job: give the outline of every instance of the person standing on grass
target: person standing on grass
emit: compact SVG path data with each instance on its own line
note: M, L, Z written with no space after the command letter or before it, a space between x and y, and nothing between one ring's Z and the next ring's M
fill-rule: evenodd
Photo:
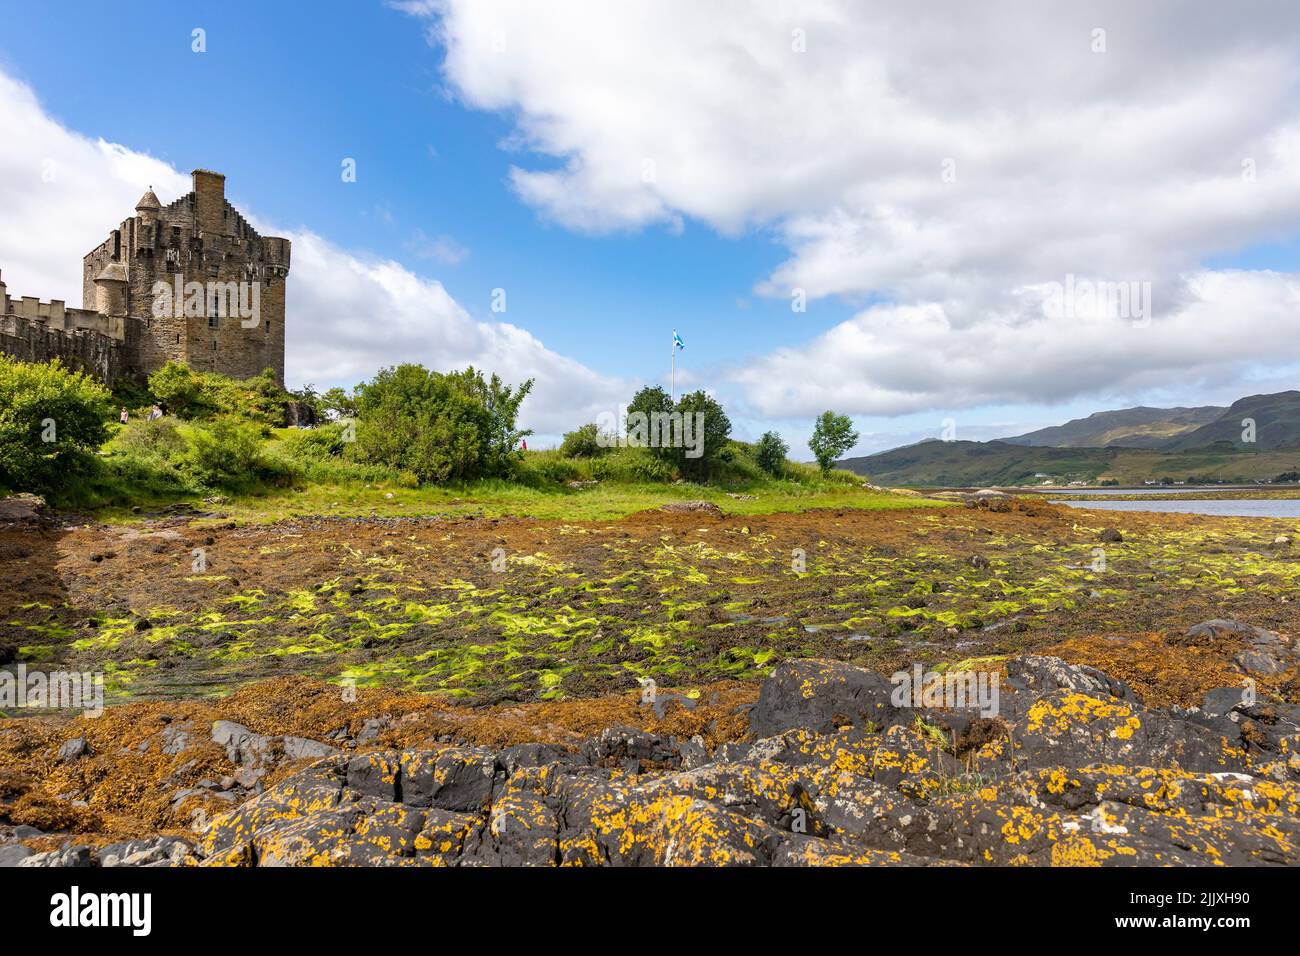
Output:
M119 420L122 425L126 425L129 421L129 414L126 408L122 407L120 410Z

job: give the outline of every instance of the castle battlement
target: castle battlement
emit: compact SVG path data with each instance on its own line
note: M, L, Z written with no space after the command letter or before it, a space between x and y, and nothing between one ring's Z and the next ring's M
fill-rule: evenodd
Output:
M290 266L291 243L287 239L261 236L225 198L225 176L202 168L192 173L193 191L163 206L150 188L136 205L135 212L83 258L83 308L69 308L64 301L10 296L0 276L0 350L31 361L94 355L94 371L109 380L122 375L145 376L172 360L237 378L248 378L270 368L283 384L285 285ZM229 315L222 295L199 296L200 308L171 308L171 294L161 289L186 288L229 289L232 284L257 294L240 300L257 302L256 315ZM101 361L104 348L116 351L111 361ZM103 339L88 347L89 335Z

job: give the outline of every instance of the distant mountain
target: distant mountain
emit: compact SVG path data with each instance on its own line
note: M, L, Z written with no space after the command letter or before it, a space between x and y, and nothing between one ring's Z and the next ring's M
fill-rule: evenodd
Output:
M1274 479L1285 473L1300 471L1300 449L1244 451L1242 445L1171 451L1119 447L1070 449L1015 445L1004 442L928 441L870 456L843 460L837 465L869 478L874 483L890 486L941 487L1032 486L1048 483L1062 485L1075 480L1094 484L1106 478L1127 485L1139 485L1148 480L1249 482Z
M1100 413L1010 439L986 442L928 440L882 453L839 461L840 466L885 485L940 486L1033 485L1109 479L1129 484L1161 479L1242 482L1271 479L1300 469L1300 390L1243 398L1226 408L1215 406L1163 409L1141 407ZM1255 442L1243 441L1244 419L1253 421Z
M965 487L969 486L1039 484L1043 480L1036 475L1060 476L1065 479L1092 480L1105 472L1118 453L1117 449L1095 449L1044 448L1011 444L1004 442L943 441L933 439L866 457L847 459L837 463L839 467L870 477L873 482L889 484Z
M1225 441L1241 451L1269 451L1300 448L1300 391L1287 391L1278 393L1246 397L1235 402L1213 420L1195 429L1180 435L1161 447L1171 450L1202 449ZM1254 422L1254 442L1244 441L1247 419Z
M1008 444L1064 448L1099 448L1104 447L1157 448L1164 447L1171 441L1215 421L1228 410L1221 406L1167 408L1138 407L1095 413L1085 418L1072 420L1062 425L1043 428L1020 436L1003 439Z

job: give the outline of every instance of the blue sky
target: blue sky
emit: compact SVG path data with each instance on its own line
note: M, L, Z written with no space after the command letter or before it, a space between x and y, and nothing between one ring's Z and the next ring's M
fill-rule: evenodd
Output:
M1147 21L1108 4L1096 7L1116 38L1103 79L1012 74L985 90L959 73L943 45L961 41L941 25L917 26L916 50L879 42L883 18L859 18L850 3L823 24L809 13L810 58L770 69L765 36L787 43L791 5L756 4L753 16L694 21L691 6L639 5L640 27L559 6L546 17L526 4L445 2L276 4L74 3L62 8L0 0L0 71L33 90L47 116L68 131L149 155L183 173L199 165L226 173L230 199L262 221L313 234L366 262L392 261L443 289L475 322L492 323L491 290L508 289L509 319L554 353L627 387L666 377L672 328L687 341L679 379L727 397L743 438L773 424L800 444L817 409L836 406L855 414L867 452L938 433L944 418L956 418L960 437L991 438L1125 403L1223 403L1250 391L1287 387L1300 356L1263 342L1228 350L1208 331L1200 351L1186 351L1187 328L1198 332L1228 305L1253 310L1241 334L1267 338L1296 293L1295 169L1280 183L1267 177L1294 142L1295 62L1279 54L1295 24L1268 24L1257 37L1220 29L1210 14L1190 18L1187 55L1157 38L1158 10ZM1007 317L1009 296L1067 273L1154 278L1157 291L1180 309L1156 341L1081 334L1068 321L1046 330ZM1156 132L1178 158L1103 174L1059 160L1083 149L1044 116L1126 105L1136 125L1210 101L1251 95L1225 78L1243 72L1256 85L1248 125L1212 114L1189 145L1187 123ZM1098 205L1151 202L1134 223L1080 226L1077 216L1018 241L1010 234L1020 216L1046 215L1092 189ZM962 204L899 183L898 156L935 166L948 151L986 181ZM1218 189L1241 155L1259 156L1263 194L1229 216L1203 197L1205 183ZM1100 62L1085 51L1087 20L1016 23L1049 58L1055 41L1081 51L1074 71ZM619 157L658 150L666 181L642 194L617 180ZM438 364L444 351L408 328L396 359ZM1167 217L1166 180L1185 174L1185 202L1214 212ZM875 56L890 88L846 90L844 79ZM1189 274L1206 269L1217 279L1199 310L1187 307ZM925 328L930 307L942 310L938 330L893 349L888 330ZM337 363L296 371L319 385L355 384ZM494 59L484 46L493 19L510 29L510 57ZM589 91L608 91L627 105L611 123ZM1006 330L1023 329L1023 354L1014 343L980 354ZM786 287L808 288L808 311L792 312ZM1159 93L1159 77L1181 81L1199 68L1199 80ZM894 108L903 111L882 130L857 132ZM340 181L343 158L357 159L357 183ZM556 410L538 430L558 434L565 417ZM193 28L206 30L206 53L191 51ZM296 334L307 341L313 316L295 316ZM1229 127L1242 144L1216 157ZM558 193L530 192L518 170ZM752 78L734 57L742 47L754 62ZM1124 38L1142 37L1141 56L1126 53ZM592 204L608 211L595 226L584 217ZM806 153L780 144L792 136L808 140ZM944 355L908 368L928 348ZM1049 256L1062 233L1069 254ZM455 37L453 58L438 34Z
M321 16L305 17L297 4L209 4L198 14L176 3L79 4L75 31L40 5L6 3L0 64L35 87L52 114L74 129L152 153L182 170L205 166L226 173L231 200L292 225L304 225L342 244L398 259L414 271L436 276L462 305L475 314L489 315L491 289L505 287L514 316L553 348L612 374L648 378L666 371L674 325L689 343L683 366L694 356L727 356L739 340L760 351L851 315L851 308L831 301L813 304L818 317L793 315L786 302L753 297L752 285L785 256L762 231L736 240L720 237L707 226L689 222L680 234L664 227L600 237L583 236L543 221L508 188L507 173L516 152L502 147L512 128L507 116L463 108L450 98L439 76L440 51L430 45L411 16L380 4L334 2L320 3ZM430 258L429 248L443 236L467 253L457 264ZM192 53L189 32L200 23L207 32L207 54ZM345 156L358 160L357 183L342 183L339 164ZM195 93L202 97L202 125L188 118Z

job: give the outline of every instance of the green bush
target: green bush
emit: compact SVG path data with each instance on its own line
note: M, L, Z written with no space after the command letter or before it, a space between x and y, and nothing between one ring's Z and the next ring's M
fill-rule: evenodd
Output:
M0 484L15 490L48 494L63 491L94 467L92 454L108 437L107 421L113 411L109 391L88 375L67 369L60 363L24 363L0 354Z
M703 434L695 436L699 444L699 457L688 457L686 448L675 448L675 458L680 471L687 479L701 481L707 480L722 458L728 446L731 424L721 405L703 390L684 395L678 402L674 412L680 413L685 421L688 415L703 414Z
M356 441L349 446L348 454L360 461L412 472L423 482L442 482L511 477L518 467L522 453L516 449L521 439L532 433L516 427L519 406L532 388L532 379L515 388L503 385L495 374L489 380L473 368L445 374L430 371L419 365L408 364L382 370L373 380L358 387Z
M604 454L610 449L604 444L598 426L593 423L584 425L574 431L565 434L559 451L561 455L566 457L595 458Z
M284 454L295 460L310 461L342 457L348 443L345 439L346 426L342 423L329 423L308 429L294 429L281 441L281 448Z
M284 405L292 396L276 383L274 375L269 369L258 375L243 381L238 381L216 373L194 371L183 363L169 362L148 378L149 389L154 399L164 407L168 413L188 421L205 421L224 416L242 419L262 426L264 435L269 427L282 424L284 419Z
M207 487L238 487L265 481L282 483L293 477L294 471L288 462L265 455L259 427L255 424L228 418L222 418L191 428L185 466L196 479Z
M761 469L770 475L778 477L783 473L789 448L788 444L774 431L769 431L764 433L754 447L754 458Z
M627 407L628 422L627 427L630 434L635 432L635 426L631 423L635 421L632 416L639 414L645 415L647 423L653 422L655 414L667 414L672 412L674 408L673 401L667 392L658 386L648 386L637 392ZM649 449L651 455L664 460L674 460L676 456L674 448L664 446L657 446Z
M181 460L189 446L174 417L164 417L155 420L135 419L122 429L113 441L113 449L131 457L152 459L167 462Z

